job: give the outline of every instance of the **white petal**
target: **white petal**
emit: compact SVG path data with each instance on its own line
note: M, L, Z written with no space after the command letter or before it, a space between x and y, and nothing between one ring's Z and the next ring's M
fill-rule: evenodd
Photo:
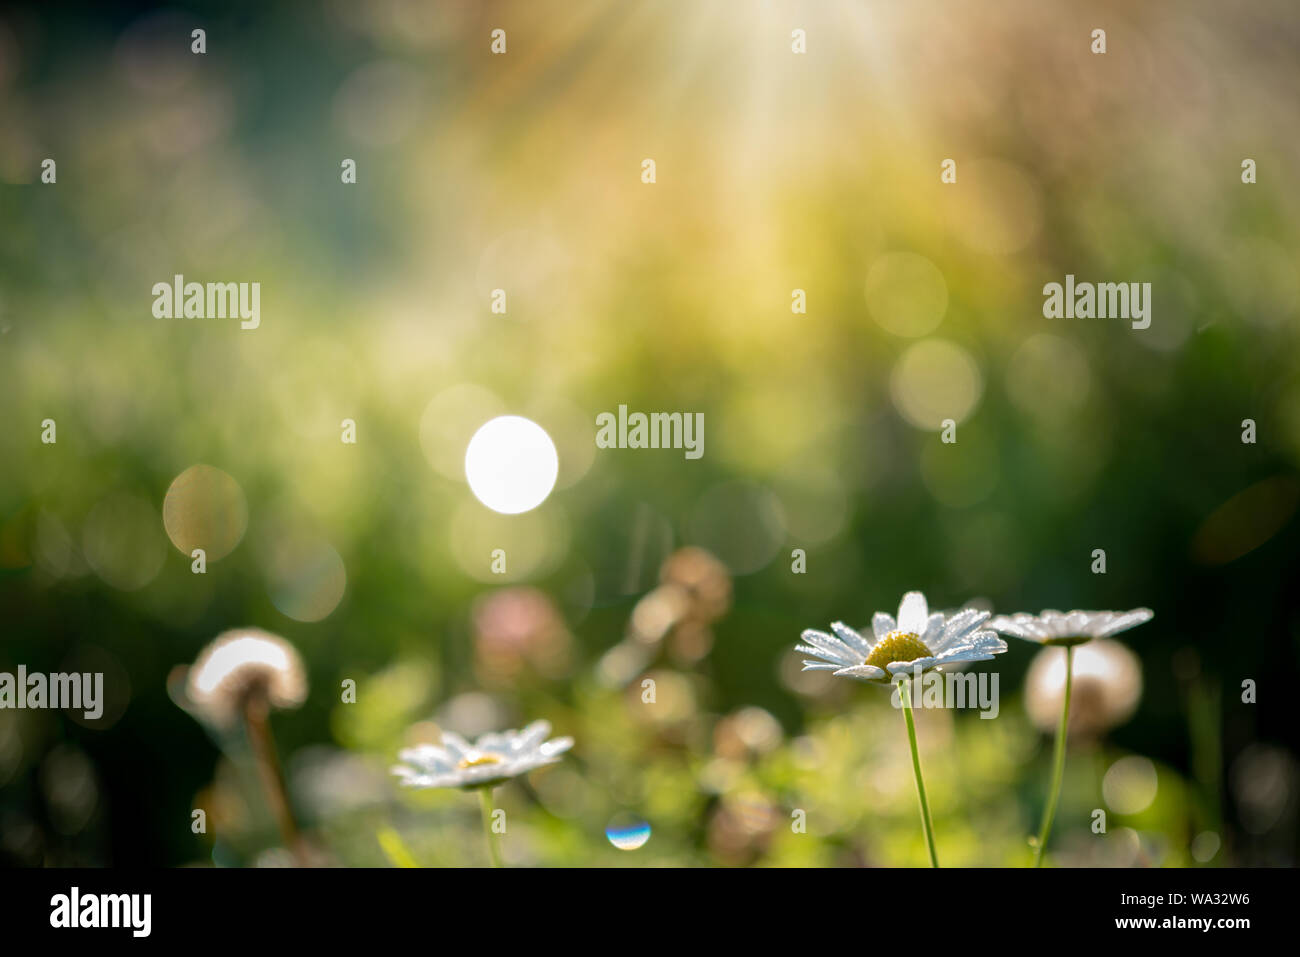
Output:
M978 631L945 649L938 657L945 657L950 654L959 654L971 650L976 650L982 653L998 654L1007 651L1008 644L991 631Z
M1045 611L1040 618L1045 634L1050 637L1065 637L1071 634L1068 617L1057 611Z
M1003 640L993 631L981 631L974 634L973 639L975 647L991 650L995 653L1003 653L1007 651L1008 647L1007 643Z
M491 732L481 735L474 743L473 747L476 751L503 754L509 754L513 748L519 732L512 731L506 733L496 732Z
M995 653L991 650L982 650L978 647L968 646L947 651L938 656L938 664L942 665L963 662L969 662L991 660Z
M442 731L442 745L451 755L454 763L460 760L472 749L469 743L459 735L450 731Z
M964 634L985 623L990 617L990 612L978 609L963 609L949 618L945 625L945 630L958 635Z
M835 672L835 676L851 677L866 680L877 681L886 678L886 671L876 666L863 664L841 669Z
M1095 637L1108 637L1151 620L1153 613L1149 608L1139 608L1117 615L1096 633Z
M833 636L810 629L804 631L801 636L814 655L833 661L840 661L846 664L856 664L863 656L854 652L848 645Z
M873 616L872 625L873 631L876 641L883 639L887 635L896 629L896 624L893 617L883 612L878 612Z
M925 631L929 618L928 606L924 595L920 592L915 591L905 594L900 604L898 618L898 629L904 632L919 635Z
M938 659L935 657L922 657L908 662L892 662L887 665L888 672L892 675L905 674L903 673L912 674L918 666L923 671L935 664Z
M1004 618L999 618L989 623L989 627L999 632L1021 639L1041 644L1049 636L1037 621L1030 624L1019 621L1014 621Z
M402 749L398 754L399 760L406 762L421 771L426 772L445 770L455 765L456 761L445 749L428 744L423 744L412 748Z
M551 730L551 723L545 720L538 720L531 723L512 740L512 750L523 750L528 749L545 740Z
M417 789L437 787L443 786L437 783L439 779L432 776L422 775L413 775L404 777L400 783L406 787Z
M919 636L922 643L933 650L935 645L943 636L945 628L945 619L943 613L934 613L929 617L925 631Z
M987 626L993 630L1022 639L1041 643L1046 635L1041 623L1036 616L1023 613L1018 613L1013 616L1000 615L992 619Z
M1065 626L1068 630L1068 634L1072 636L1081 636L1090 634L1090 629L1093 623L1091 616L1087 613L1079 611L1073 611L1065 617Z
M981 626L989 617L990 612L974 609L966 609L956 614L945 623L940 639L935 644L929 645L932 651L936 652L959 643L965 639L967 635Z
M565 736L543 743L538 750L542 755L549 758L563 753L569 750L574 744L574 738Z
M870 652L872 645L854 629L841 622L833 622L831 627L836 636L861 657L866 657Z
M838 656L832 657L820 649L804 645L796 645L793 650L800 654L809 655L833 661L837 667L850 663L843 660Z

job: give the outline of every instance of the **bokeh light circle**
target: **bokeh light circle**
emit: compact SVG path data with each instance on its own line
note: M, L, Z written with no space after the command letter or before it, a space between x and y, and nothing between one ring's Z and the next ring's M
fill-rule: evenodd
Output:
M955 343L941 339L926 339L913 345L903 354L894 367L891 378L891 395L895 406L904 419L917 428L934 431L940 430L944 419L950 419L959 424L972 412L982 396L983 381L978 365L968 351Z
M87 563L101 579L113 587L125 591L138 590L153 581L161 569L166 557L166 544L158 530L158 514L147 501L129 493L116 492L101 500L89 513L83 526L83 550Z
M430 465L439 473L449 479L460 481L464 476L464 460L465 450L478 424L506 413L506 403L489 389L470 383L459 383L441 391L429 401L422 415L420 425L420 443Z
M269 543L261 556L270 597L278 611L296 621L311 623L322 620L330 615L340 603L346 591L347 575L344 563L337 550L326 541L310 533L293 531Z
M451 556L464 571L479 581L497 583L522 581L551 572L563 558L569 547L571 536L569 520L563 511L552 508L538 510L527 514L506 516L483 509L466 500L453 512L447 530L447 541ZM504 570L494 562L498 548L504 553Z
M1221 840L1218 834L1212 831L1201 831L1193 840L1190 845L1190 851L1193 859L1200 863L1208 863L1217 855L1221 845Z
M1091 392L1091 374L1086 356L1076 344L1066 338L1045 333L1039 333L1031 336L1023 342L1009 360L1005 374L1005 388L1012 402L1025 414L1050 425L1075 415L1082 409Z
M1040 232L1044 218L1044 200L1041 185L1022 168L999 160L977 159L963 163L962 179L970 187L954 191L949 206L949 225L952 233L968 247L982 254L997 256L1009 255L1026 247Z
M867 307L873 319L888 332L904 337L918 337L930 333L941 323L948 306L947 283L941 271L927 258L911 252L893 252L880 257L872 266L867 276L864 291Z
M787 535L784 512L780 500L770 489L752 482L737 480L713 486L699 498L689 517L688 528L690 542L707 550L721 560L734 575L747 575L757 572L775 559Z
M247 526L248 512L245 496L237 481L227 473L212 466L199 464L186 469L172 482L165 496L162 510L164 527L173 544L184 554L190 555L195 548L203 548L208 561L219 559L230 553L242 539Z
M557 449L550 436L536 423L520 416L506 415L492 419L479 428L470 441L465 454L465 473L472 492L486 507L503 514L517 514L533 510L548 497L556 484L559 466Z
M1102 788L1103 797L1112 810L1120 814L1131 815L1140 813L1150 806L1157 796L1158 786L1158 775L1155 766L1149 759L1139 755L1131 755L1120 759L1110 766L1103 779Z

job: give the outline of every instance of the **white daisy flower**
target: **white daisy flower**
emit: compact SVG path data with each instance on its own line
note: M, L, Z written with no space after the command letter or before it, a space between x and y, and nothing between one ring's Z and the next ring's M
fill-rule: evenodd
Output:
M1069 646L1080 644L1094 639L1107 638L1148 621L1153 617L1153 612L1145 607L1124 612L1106 611L1071 611L1067 613L1049 609L1038 615L1020 613L1010 616L998 616L988 623L990 628L1003 634L1046 645Z
M989 626L997 631L1043 645L1063 647L1063 692L1060 697L1060 712L1054 750L1052 778L1038 836L1031 840L1034 851L1034 867L1041 866L1051 831L1062 783L1067 746L1066 742L1070 721L1070 707L1076 646L1097 639L1104 639L1150 620L1154 613L1145 607L1124 612L1106 611L1073 611L1065 613L1049 609L1036 616L1025 613L996 617Z
M835 675L888 684L895 675L913 673L918 667L923 671L948 664L986 660L1007 650L1007 645L992 631L982 628L991 612L965 608L949 617L940 612L930 614L924 594L910 591L901 600L897 619L878 611L872 621L873 634L869 639L841 622L832 623L833 635L810 629L802 633L803 645L796 646L796 650L822 660L804 660L804 670L831 670Z
M485 734L471 744L459 735L449 731L442 731L441 746L425 744L399 752L399 760L406 762L390 769L401 779L403 785L415 788L478 788L491 787L535 769L559 762L559 756L570 749L574 742L571 736L546 740L551 730L550 722L539 719L520 731L513 730Z

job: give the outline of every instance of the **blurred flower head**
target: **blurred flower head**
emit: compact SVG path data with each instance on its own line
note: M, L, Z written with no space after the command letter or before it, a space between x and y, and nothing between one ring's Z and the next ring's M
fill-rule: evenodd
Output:
M760 855L769 842L772 834L780 822L780 815L777 809L765 795L759 792L747 790L739 793L729 793L723 797L710 820L708 830L708 842L711 852L726 863L737 865L749 864Z
M294 647L283 638L257 628L241 628L222 633L202 650L186 677L185 696L188 707L202 719L216 726L227 726L236 721L249 701L260 697L271 707L280 709L297 708L307 698L308 684L302 659Z
M998 616L989 623L989 627L998 632L1041 644L1069 646L1100 638L1106 638L1146 622L1153 617L1153 612L1145 607L1125 612L1103 611L1072 611L1066 614L1055 610L1044 610L1039 616L1021 612L1011 616Z
M693 603L689 590L677 584L664 584L655 588L641 598L633 609L628 628L629 636L644 644L651 645L656 644L675 627L690 615Z
M637 602L629 620L625 645L629 646L621 655L629 664L633 661L648 662L663 644L670 658L678 664L690 665L704 658L713 647L712 624L724 616L730 608L732 599L731 575L726 566L706 550L692 546L677 550L665 560L660 569L660 583Z
M943 613L930 614L924 594L910 591L902 598L897 619L878 611L872 621L873 636L866 638L840 621L831 625L834 636L811 629L802 632L803 645L796 646L796 651L816 656L820 661L804 661L804 670L831 670L835 675L888 684L894 675L913 672L917 668L927 670L942 665L991 659L996 654L1006 651L1007 646L994 632L980 629L990 612L966 608L947 618Z
M722 562L704 549L691 546L677 550L665 560L660 571L660 582L666 586L674 586L685 591L687 602L680 619L709 623L721 618L730 608L732 597L732 585L730 573Z
M1126 722L1135 712L1143 687L1141 665L1136 655L1118 641L1100 639L1079 647L1073 652L1072 688L1068 730L1071 734L1098 735ZM1061 712L1065 678L1065 656L1044 648L1034 658L1025 677L1026 708L1032 721L1044 732L1055 728Z
M782 743L783 737L781 725L771 713L759 707L747 706L719 720L714 728L714 751L719 757L736 760L759 756L775 750Z
M472 616L479 669L487 679L507 680L516 679L527 667L546 678L562 677L568 671L571 639L568 628L554 602L543 592L533 587L508 587L479 598L474 604Z
M539 719L520 731L511 730L483 735L471 744L454 732L442 731L441 745L425 744L398 752L401 763L391 769L404 786L421 789L436 788L477 788L493 786L540 767L557 763L560 755L569 750L574 742L570 736L546 741L552 725Z
M1229 782L1245 830L1254 835L1265 835L1293 816L1286 813L1288 808L1294 806L1300 774L1295 758L1285 750L1270 744L1258 742L1247 746L1232 763L1229 774Z

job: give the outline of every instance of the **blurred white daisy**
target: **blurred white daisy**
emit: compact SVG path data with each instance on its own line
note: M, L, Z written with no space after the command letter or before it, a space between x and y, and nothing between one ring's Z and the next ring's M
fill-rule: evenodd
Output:
M836 675L889 684L893 675L912 674L918 668L923 671L948 664L986 660L1007 650L1007 645L993 632L982 627L991 614L987 611L964 609L947 618L943 613L930 613L924 594L910 591L901 600L897 621L890 615L878 611L873 618L871 638L865 638L857 631L840 622L832 624L833 635L810 629L802 633L803 645L796 646L796 650L822 660L804 660L804 670L830 670Z
M441 745L424 744L398 752L402 763L391 768L405 786L416 788L478 788L491 787L537 768L559 762L559 756L570 749L574 743L571 736L546 740L551 730L550 722L539 719L520 731L512 730L485 734L472 743L450 731L441 732Z
M245 627L223 632L203 649L192 666L174 668L168 679L168 690L174 701L213 731L224 746L242 726L252 758L257 767L269 808L274 816L290 858L305 867L319 859L298 828L289 797L270 722L271 710L298 708L308 696L308 683L302 658L291 643L279 636L257 628Z
M1153 617L1153 612L1145 607L1124 612L1106 611L1071 611L1067 613L1049 609L1038 615L1020 613L1010 616L997 616L987 626L997 632L1041 644L1063 646L1077 645L1097 638L1107 638L1148 621Z
M993 630L1042 645L1062 647L1060 677L1054 683L1063 689L1059 696L1060 712L1054 746L1052 777L1038 835L1030 841L1034 851L1034 867L1041 866L1051 831L1062 785L1071 712L1071 703L1076 646L1097 639L1104 639L1150 620L1154 613L1145 607L1124 612L1106 611L1073 611L1066 613L1048 609L1037 615L1021 613L1010 616L999 616L989 623ZM1089 649L1080 649L1080 664L1090 664L1094 658L1084 653ZM1085 691L1090 684L1086 679L1083 684Z

